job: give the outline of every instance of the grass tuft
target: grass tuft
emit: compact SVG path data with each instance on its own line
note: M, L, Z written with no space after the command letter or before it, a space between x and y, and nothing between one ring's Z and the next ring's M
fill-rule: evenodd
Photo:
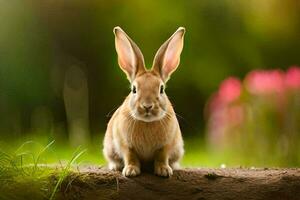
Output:
M80 147L78 147L76 151L73 153L73 157L71 158L67 164L63 169L59 176L58 180L53 190L49 199L49 200L53 200L58 189L61 185L66 176L69 174L71 167L78 158L87 151L87 149L81 150L80 151Z

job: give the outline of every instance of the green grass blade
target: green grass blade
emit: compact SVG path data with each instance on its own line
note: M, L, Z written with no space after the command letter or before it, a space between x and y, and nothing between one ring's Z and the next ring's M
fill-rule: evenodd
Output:
M38 154L35 160L34 161L34 170L38 169L37 168L38 163L41 156L46 150L50 148L50 146L54 144L55 140L52 140L49 144L44 147Z
M33 141L27 141L25 142L19 146L19 147L15 152L16 155L20 150L24 148L24 146L28 144L32 144L36 142Z
M80 147L74 152L73 156L62 171L56 184L49 199L49 200L53 200L58 189L63 181L67 175L69 171L69 170L74 162L83 154L88 150L86 149L85 149L81 151L79 151Z

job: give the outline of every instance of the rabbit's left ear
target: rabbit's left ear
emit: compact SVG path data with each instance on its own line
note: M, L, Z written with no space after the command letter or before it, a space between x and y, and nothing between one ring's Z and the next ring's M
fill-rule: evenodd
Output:
M160 75L164 82L166 82L169 78L172 73L176 70L179 64L180 60L180 55L182 51L183 47L183 41L185 32L185 28L181 27L177 29L177 30L159 49L156 54L154 60L152 68L152 70L160 74Z

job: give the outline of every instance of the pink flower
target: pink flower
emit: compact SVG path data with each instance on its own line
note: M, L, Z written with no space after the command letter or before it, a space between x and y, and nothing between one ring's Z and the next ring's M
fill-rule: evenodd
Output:
M218 91L211 96L206 105L206 107L204 111L205 116L209 117L208 116L212 113L217 112L227 106L231 103L239 99L241 95L242 85L240 80L234 77L230 77L226 79L221 83L221 84Z
M210 134L210 139L212 143L216 144L222 141L226 136L227 131L239 125L243 122L244 118L244 112L243 108L238 101L241 95L242 85L240 80L234 77L229 77L222 82L217 93L213 94L209 100L206 108L205 113L208 118L208 127Z
M226 103L230 103L237 100L240 97L241 93L241 85L242 85L240 80L234 77L230 77L226 79L221 83L218 93L218 97L222 102Z
M300 68L296 66L292 66L294 67L290 67L287 71L285 77L285 83L287 87L287 88L294 89L300 89Z
M205 115L207 116L212 112L217 111L221 109L231 103L239 99L240 95L241 95L242 85L240 80L234 77L230 77L226 79L220 84L219 90L210 97L206 106L205 111Z
M284 73L280 70L254 70L247 75L245 79L245 85L247 90L252 94L259 95L263 95L276 93L280 93L284 92L285 88L284 79Z

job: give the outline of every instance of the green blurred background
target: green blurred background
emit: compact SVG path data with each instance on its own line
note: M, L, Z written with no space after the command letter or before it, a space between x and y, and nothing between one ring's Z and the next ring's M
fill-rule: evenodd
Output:
M233 159L231 154L209 153L206 148L205 135L206 123L204 116L204 107L210 95L217 90L220 82L230 75L242 78L250 71L257 68L278 68L285 69L292 65L300 65L300 0L202 0L154 1L150 0L138 1L129 0L125 1L117 0L106 1L102 0L8 0L0 0L0 136L2 148L11 148L27 140L35 139L45 144L55 139L59 155L63 155L71 149L79 145L88 146L93 157L86 160L102 163L101 152L101 142L108 120L112 113L129 92L129 83L118 66L114 45L113 27L121 26L139 46L145 57L146 65L150 67L155 53L162 43L180 26L186 27L185 45L181 58L181 64L168 83L167 93L176 110L186 143L187 155L184 161L186 165L218 165L224 162L234 165L245 163L249 165L277 164L277 162L261 163L255 160L244 162L248 158Z

